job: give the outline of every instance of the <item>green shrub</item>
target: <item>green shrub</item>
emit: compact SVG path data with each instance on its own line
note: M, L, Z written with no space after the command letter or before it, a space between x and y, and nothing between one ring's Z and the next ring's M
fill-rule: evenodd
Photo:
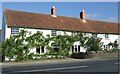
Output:
M34 53L30 53L28 56L28 59L33 59Z

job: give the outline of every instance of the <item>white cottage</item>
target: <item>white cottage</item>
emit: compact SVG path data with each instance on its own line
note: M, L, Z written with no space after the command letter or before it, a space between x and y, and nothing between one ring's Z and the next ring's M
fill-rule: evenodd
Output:
M51 10L51 14L43 14L30 12L18 11L6 9L4 12L3 22L2 27L2 39L3 43L7 38L9 38L11 34L14 35L14 34L18 34L20 30L21 29L25 28L27 30L32 32L33 34L37 32L38 31L43 32L43 35L46 36L47 34L51 35L51 36L60 34L64 34L65 31L66 33L66 34L70 35L74 32L83 32L90 35L93 34L97 34L97 38L98 37L102 38L102 43L103 41L104 47L102 48L107 48L107 46L110 42L112 43L117 40L118 40L118 25L117 23L107 22L91 20L87 20L85 16L85 11L80 12L80 18L67 17L63 16L57 16L56 13L56 8L53 6ZM72 48L73 50L77 49L77 52L85 52L86 50L82 48L79 44L79 42L75 42ZM44 47L40 48L35 48L30 52L39 53L37 52L42 53L48 52L46 51L48 50Z

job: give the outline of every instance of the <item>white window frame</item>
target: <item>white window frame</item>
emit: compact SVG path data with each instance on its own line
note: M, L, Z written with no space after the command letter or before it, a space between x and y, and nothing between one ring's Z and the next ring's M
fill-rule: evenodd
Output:
M109 34L105 34L105 39L109 39Z
M19 28L11 28L11 33L12 35L16 35L19 34Z
M57 35L57 31L55 30L51 30L51 36L56 36Z
M38 46L40 47L36 47L36 53L38 54L45 53L45 47L43 46ZM38 49L39 51L40 52L37 51Z

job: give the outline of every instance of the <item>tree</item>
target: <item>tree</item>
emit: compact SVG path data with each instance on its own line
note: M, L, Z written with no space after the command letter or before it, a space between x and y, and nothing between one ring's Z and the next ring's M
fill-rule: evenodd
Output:
M89 37L84 47L87 48L87 52L95 51L97 54L97 51L101 50L102 48L101 38L96 37L96 36L93 35Z
M43 46L44 46L44 37L41 32L38 32L32 35L33 41L35 47L38 46L38 47Z
M54 37L50 37L50 35L48 33L45 38L44 36L44 44L47 50L46 54L45 52L45 58L47 54L48 55L52 55L53 58L53 53L54 51L51 45L52 41L53 41Z
M15 49L16 44L14 43L15 41L15 36L10 36L10 38L6 40L6 42L2 44L2 54L8 57L8 58L10 62L12 58L13 60L15 53L16 50Z
M11 59L15 59L17 61L22 61L27 59L25 58L28 58L29 49L31 46L30 47L31 43L29 42L30 40L27 36L27 34L31 34L29 32L23 29L21 30L20 30L19 34L15 35L11 35L10 38L8 38L5 42L2 47L3 47L2 52L3 50L3 55L4 53L7 58L8 56L9 62Z
M54 37L53 42L52 42L52 47L56 47L56 48L53 48L54 51L52 52L56 54L56 59L59 55L60 57L69 57L69 53L72 45L73 45L74 42L74 40L72 36L67 35L65 32L64 35L58 35ZM57 49L55 50L55 49ZM56 50L58 50L56 51Z
M117 41L118 40L114 41L114 46L117 50L118 45Z
M15 40L16 48L16 54L17 58L16 56L16 61L21 61L29 59L28 58L28 54L30 50L29 49L31 45L30 44L27 38L30 36L26 36L30 34L27 30L22 29L22 31L21 29L18 35L16 35L16 42Z
M113 50L117 50L118 48L118 43L116 39L112 45L113 45Z
M73 35L74 41L74 42L79 41L80 42L80 46L84 47L86 43L86 42L88 39L88 37L83 33L79 32L78 31L76 35Z

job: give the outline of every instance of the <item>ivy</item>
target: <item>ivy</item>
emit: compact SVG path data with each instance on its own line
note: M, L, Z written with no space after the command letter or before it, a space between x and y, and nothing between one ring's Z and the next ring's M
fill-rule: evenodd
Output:
M18 35L11 35L9 39L8 38L2 46L2 54L6 56L6 58L7 56L10 62L12 58L13 59L16 61L25 61L29 59L31 59L35 56L32 52L31 54L30 51L32 48L38 47L36 46L40 47L44 46L47 50L47 52L43 55L42 56L42 57L47 58L48 54L52 59L55 55L55 58L63 58L70 57L71 54L69 53L71 49L74 42L78 41L80 42L80 46L81 46L87 49L87 51L96 51L101 50L101 45L100 40L99 38L95 38L94 36L89 37L87 36L83 33L78 33L75 35L67 35L65 32L64 35L60 35L60 34L56 36L52 37L49 34L44 37L42 32L38 32L34 34L33 35L30 31L29 33L28 31L23 29L23 31L22 29ZM58 48L59 49L55 50L54 46L57 46ZM36 57L38 57L37 55Z

